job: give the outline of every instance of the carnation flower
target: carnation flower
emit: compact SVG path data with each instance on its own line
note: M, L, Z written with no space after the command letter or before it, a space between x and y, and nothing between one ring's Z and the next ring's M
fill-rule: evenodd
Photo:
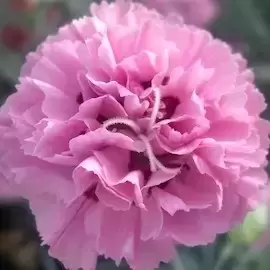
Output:
M23 196L29 200L44 242L50 246L50 252L65 263L70 269L94 269L98 255L104 255L118 262L125 259L133 270L150 270L158 266L160 261L167 262L173 258L175 244L182 244L188 246L205 245L213 241L217 234L226 232L243 219L247 212L256 206L267 179L264 169L268 145L269 123L259 117L266 106L263 97L255 86L253 74L247 67L246 61L239 54L233 54L229 46L211 36L208 32L167 19L158 13L139 4L118 1L110 4L105 2L91 5L91 16L76 20L60 29L58 34L49 38L38 48L37 52L29 54L22 70L16 93L10 96L2 108L0 120L2 130L0 151L2 180L4 186L10 187L13 194Z
M205 26L210 23L216 18L219 13L219 5L217 0L142 0L143 3L152 8L156 9L163 14L178 13L182 15L186 23L193 24L199 26Z

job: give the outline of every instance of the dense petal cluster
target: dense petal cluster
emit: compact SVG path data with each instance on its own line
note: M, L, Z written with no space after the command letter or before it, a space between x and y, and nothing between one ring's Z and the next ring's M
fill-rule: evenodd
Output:
M183 244L188 246L203 245L213 241L216 235L230 230L232 226L240 222L247 212L255 206L267 179L264 169L268 145L269 123L259 117L265 106L264 99L253 83L253 75L240 55L233 54L229 46L214 38L206 31L168 20L161 15L138 4L118 1L110 4L91 5L91 16L76 20L60 29L58 34L47 39L35 53L30 53L22 70L16 93L10 96L2 108L0 116L1 135L0 164L2 192L10 187L13 194L27 197L37 218L38 227L45 243L49 244L51 253L62 261L71 269L93 269L98 255L102 254L119 262L123 257L134 270L148 270L156 268L160 261L169 262L173 257L175 244Z
M200 26L206 26L214 20L218 16L219 12L219 0L141 0L141 2L145 3L148 7L157 9L161 13L165 15L172 13L177 13L182 15L186 23L195 25Z

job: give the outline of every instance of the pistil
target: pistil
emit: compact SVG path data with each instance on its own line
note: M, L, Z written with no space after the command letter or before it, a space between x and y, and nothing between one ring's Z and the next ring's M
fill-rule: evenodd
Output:
M153 127L158 119L160 118L160 107L164 108L165 103L164 105L161 101L161 95L160 91L157 87L153 87L152 92L154 96L153 104L146 134L143 134L142 130L138 124L134 121L130 119L124 118L118 117L120 118L114 118L107 120L103 123L103 128L107 129L112 126L121 125L125 126L135 133L139 140L139 141L143 143L145 147L145 153L149 161L150 169L151 172L156 172L158 169L166 173L171 174L178 173L181 169L181 165L177 168L169 168L162 164L158 159L154 153L153 148L150 141L154 138L153 133Z
M154 103L150 118L150 120L148 126L148 131L150 131L155 123L156 123L156 119L158 118L159 108L160 110L161 96L160 91L157 87L153 87L152 89L154 96Z

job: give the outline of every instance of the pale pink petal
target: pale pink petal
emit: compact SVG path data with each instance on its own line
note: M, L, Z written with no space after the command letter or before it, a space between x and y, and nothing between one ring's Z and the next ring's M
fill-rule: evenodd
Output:
M150 269L155 269L159 266L160 262L161 261L165 263L169 263L174 257L176 254L172 241L168 239L163 239L159 240L152 240L145 242L141 241L138 245L136 250L135 251L135 255L133 260L128 260L129 263L133 269L143 270Z
M86 209L92 205L88 202L84 202L86 201L82 199L73 203L69 208L65 210L65 214L63 218L62 223L58 231L54 233L52 238L49 240L50 250L49 248L50 253L65 262L66 267L68 267L72 269L76 269L76 265L80 264L85 269L94 269L97 259L97 253L95 249L95 241L89 237L87 240L84 228L84 221ZM78 252L74 252L75 249Z
M121 260L122 256L133 252L129 250L133 245L129 243L130 239L132 242L132 237L135 230L136 222L139 212L134 208L129 211L115 211L109 208L106 208L103 213L100 231L100 236L98 242L98 250L101 254L105 254L111 258L117 261ZM117 245L114 244L117 243Z
M145 205L146 209L142 209L141 212L141 239L145 241L151 239L155 239L158 235L160 232L163 225L163 214L161 209L157 202L152 198L150 198L145 201Z
M178 196L173 195L167 192L157 188L154 188L152 192L153 196L160 206L160 207L171 215L173 216L177 211L182 210L187 211L190 209L189 208L185 203L185 202L181 200Z

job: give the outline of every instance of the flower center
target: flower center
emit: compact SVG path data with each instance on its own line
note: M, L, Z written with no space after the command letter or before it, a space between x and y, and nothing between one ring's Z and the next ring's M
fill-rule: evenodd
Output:
M161 95L160 90L156 87L152 87L154 88L148 88L143 91L139 96L142 101L142 105L143 103L147 109L146 110L145 117L150 117L150 121L149 125L151 126L155 123L172 117L179 103L179 101L177 98L170 96L165 97L161 97Z
M174 97L164 97L162 100L160 108L160 114L159 121L166 119L168 119L172 117L179 103L178 99Z
M163 120L166 117L171 117L177 105L176 99L172 98L167 98L162 100L160 91L158 87L153 87L144 91L141 96L142 99L147 99L154 104L148 110L149 115L147 118L148 121L147 128L141 128L139 124L135 121L127 118L114 118L107 120L103 123L103 128L107 129L111 131L120 131L119 127L124 127L129 129L141 143L143 143L145 150L143 153L132 152L131 154L130 167L131 170L138 169L142 170L148 179L150 173L160 170L166 173L177 173L181 171L182 165L179 161L178 165L168 163L168 158L164 159L163 157L164 162L161 161L160 157L156 156L153 149L152 141L155 137L155 124L159 121ZM165 109L170 106L170 111Z
M83 101L83 97L82 93L79 93L77 96L76 101L78 105L82 104L84 100Z

